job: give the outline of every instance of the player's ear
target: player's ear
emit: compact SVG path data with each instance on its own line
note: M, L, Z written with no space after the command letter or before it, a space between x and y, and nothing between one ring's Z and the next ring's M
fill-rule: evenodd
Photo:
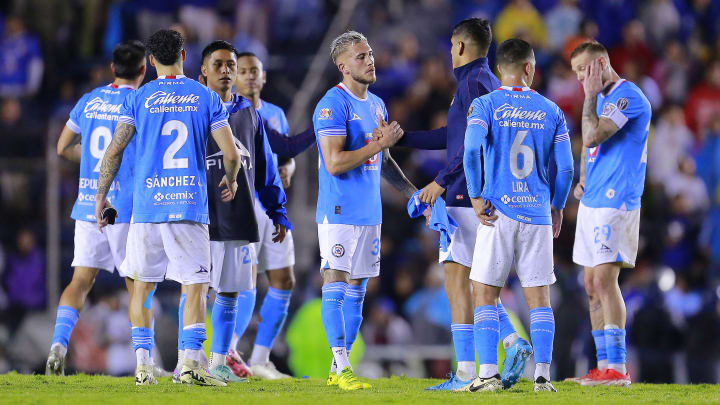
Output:
M155 59L153 55L151 55L153 54L149 55L149 61L151 65L151 66L155 67L156 66L155 63Z
M110 67L113 74L114 76L115 74L115 69L114 64L115 63L111 62Z
M201 72L202 76L208 77L207 76L208 70L206 65L203 63L201 66Z
M266 84L267 73L264 69L263 71L262 69L263 79L262 81L263 85Z
M458 41L458 54L459 56L463 55L465 48L465 43L462 41Z
M182 49L181 52L181 56L183 63L186 59L186 53L184 49Z

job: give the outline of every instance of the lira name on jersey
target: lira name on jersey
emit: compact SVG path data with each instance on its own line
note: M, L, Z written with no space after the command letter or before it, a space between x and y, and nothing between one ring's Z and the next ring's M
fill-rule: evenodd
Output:
M81 135L81 157L78 196L72 210L71 217L76 220L95 222L95 195L97 190L100 168L104 154L112 139L124 99L133 89L129 86L119 86L112 84L96 88L83 96L74 107L66 124L72 131ZM116 177L107 196L108 200L118 210L117 223L130 223L132 208L132 164L135 152L135 142L131 141L127 148Z
M133 221L137 223L152 223L182 221L208 223L208 207L205 166L206 144L209 134L213 131L228 125L228 114L219 96L213 91L195 81L181 76L161 76L143 86L125 99L120 121L136 126L137 151L134 168L135 172L133 210Z
M384 102L378 97L368 91L367 98L361 99L352 94L342 83L327 91L315 108L313 122L318 142L319 156L319 187L316 219L317 223L360 225L376 225L382 223L382 212L380 196L380 178L382 159L382 152L378 153L357 167L333 177L326 169L319 139L328 136L345 136L345 150L357 150L372 141L372 132L378 125L379 119L387 120L387 113Z

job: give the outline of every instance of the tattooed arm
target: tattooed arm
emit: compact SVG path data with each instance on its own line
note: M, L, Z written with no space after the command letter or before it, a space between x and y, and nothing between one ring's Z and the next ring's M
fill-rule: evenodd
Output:
M583 83L585 98L583 106L582 119L582 132L583 146L587 148L595 147L602 143L608 139L620 129L612 120L605 117L598 117L596 112L597 104L597 96L601 92L603 87L602 80L602 69L598 58L587 66Z
M95 214L99 227L101 228L107 225L107 220L102 220L100 215L103 209L109 205L106 199L107 195L114 180L121 163L124 151L128 144L135 134L136 130L134 125L119 122L116 127L113 137L104 155L100 170L98 186L96 194L96 203Z
M409 199L418 189L408 180L390 154L388 149L383 150L383 162L381 175L395 188L402 193Z

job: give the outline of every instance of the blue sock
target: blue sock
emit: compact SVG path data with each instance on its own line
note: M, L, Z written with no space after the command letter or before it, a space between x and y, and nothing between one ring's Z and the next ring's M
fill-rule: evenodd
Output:
M496 374L498 360L497 353L497 347L499 339L499 318L497 306L493 305L477 306L474 311L474 340L478 363L481 365L495 365L495 372ZM486 378L493 375L480 375L480 377ZM484 374L482 368L481 366L481 374Z
M530 335L533 347L535 363L545 363L550 364L552 359L553 342L555 327L554 317L552 308L548 307L540 307L530 310Z
M608 364L626 364L626 341L625 343L626 332L624 329L614 328L606 328L604 330L606 346L606 349Z
M607 362L608 357L607 355L606 346L605 331L601 329L602 330L593 330L592 335L594 340L596 351L596 357L598 365L599 370L603 361Z
M234 329L237 312L238 298L226 297L216 294L216 298L211 313L212 336L211 347L211 352L226 355L230 346L230 343Z
M288 309L291 296L293 290L282 290L269 287L259 313L261 318L256 335L255 344L263 347L272 348L274 342L281 330L284 324L288 314Z
M499 317L499 322L500 340L504 340L507 337L513 333L516 333L515 329L511 322L509 317L504 307L501 303L498 303L497 306Z
M457 362L466 361L475 363L475 354L473 324L459 324L453 323L451 326L452 337L453 341L456 359Z
M234 333L240 338L242 337L252 318L256 300L256 288L251 290L241 291L238 296L238 306L237 315L235 323Z
M348 285L344 298L343 307L343 317L345 324L346 350L350 352L353 344L357 337L363 319L362 312L364 299L366 291L366 287L368 279L364 279L361 285Z
M195 324L187 326L183 330L183 342L186 350L202 350L203 343L206 339L206 330L204 324Z
M183 327L184 329L183 320L183 313L186 300L186 294L181 294L179 303L178 312L178 350L181 351L185 349L183 342Z
M133 327L131 334L132 344L132 348L136 351L139 349L147 349L151 354L153 347L153 342L154 334L152 329L143 327Z
M56 320L52 344L59 343L67 348L73 329L79 318L79 314L77 310L69 306L58 306Z
M152 346L153 348L156 344L155 338L154 335L155 320L154 317L151 321L152 339ZM149 354L152 359L153 356L152 351L150 351L150 354Z
M348 284L343 282L336 282L327 284L322 287L321 318L330 348L337 347L346 347L345 336L345 324L343 316L343 303Z

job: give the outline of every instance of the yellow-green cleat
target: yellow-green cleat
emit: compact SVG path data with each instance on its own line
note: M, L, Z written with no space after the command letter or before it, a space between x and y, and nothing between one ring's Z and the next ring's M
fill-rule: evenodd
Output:
M367 389L371 388L371 385L367 383L359 381L353 371L350 367L346 367L341 373L338 377L338 385L340 389L345 390L352 390Z
M337 372L330 372L328 377L327 380L327 386L334 386L338 385L339 380L339 376L335 373Z

